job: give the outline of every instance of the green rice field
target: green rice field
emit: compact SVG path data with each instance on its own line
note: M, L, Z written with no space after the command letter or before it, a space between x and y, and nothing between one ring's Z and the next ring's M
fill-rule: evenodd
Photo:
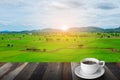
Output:
M101 33L91 32L93 33L87 32L72 33L64 32L42 32L40 33L31 33L33 34L27 33L0 33L0 62L78 62L82 59L84 58L91 57L96 58L100 60L104 60L107 62L120 62L120 34L118 33Z

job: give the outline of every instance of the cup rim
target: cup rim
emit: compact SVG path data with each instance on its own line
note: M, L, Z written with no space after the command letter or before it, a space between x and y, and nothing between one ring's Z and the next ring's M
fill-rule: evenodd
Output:
M84 63L82 62L85 61L89 61L87 60L94 61L95 61L97 65L98 63L99 65L99 60L95 58L85 58L81 60L80 63L84 64ZM85 64L85 65L89 65L87 64ZM93 65L95 65L94 63Z

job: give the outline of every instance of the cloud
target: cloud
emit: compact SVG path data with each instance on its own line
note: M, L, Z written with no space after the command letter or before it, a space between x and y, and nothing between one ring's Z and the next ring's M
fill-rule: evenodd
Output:
M119 17L120 11L120 1L118 0L79 0L0 0L0 23L3 24L10 24L8 25L13 26L17 25L19 29L23 30L24 29L33 29L49 27L55 27L57 28L65 24L71 26L79 26L77 27L84 26L99 26L101 27L113 25L112 26L120 25L120 21ZM6 25L4 28L8 28ZM18 29L13 27L12 27L14 29ZM19 26L20 24L20 28ZM22 26L23 25L25 26Z
M78 0L70 0L65 4L69 5L69 7L76 8L81 7L85 4L82 4L82 2Z
M99 4L98 4L97 8L105 10L109 10L118 8L119 6L116 5L112 3L101 3Z
M74 8L79 8L83 6L83 4L78 0L52 0L52 1L48 3L50 7L51 7L55 8L59 10L60 8L60 10L65 9L74 9L72 8L76 9Z
M0 25L8 25L12 23L9 21L4 20L0 20Z
M70 7L62 2L57 2L55 1L51 3L50 6L54 7L52 8L61 9L68 9Z
M25 5L24 2L24 0L0 0L0 5L4 8L12 8L15 7L13 8L17 7L21 7Z

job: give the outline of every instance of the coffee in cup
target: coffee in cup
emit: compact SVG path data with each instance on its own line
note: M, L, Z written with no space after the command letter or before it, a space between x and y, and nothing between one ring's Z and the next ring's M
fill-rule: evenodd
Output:
M94 74L96 71L97 73L97 71L100 67L104 67L105 63L104 61L99 61L98 59L92 58L86 58L82 60L81 59L80 65L81 63L81 69L83 73L88 74Z
M92 61L83 61L84 64L93 65L91 64L96 64L96 62Z

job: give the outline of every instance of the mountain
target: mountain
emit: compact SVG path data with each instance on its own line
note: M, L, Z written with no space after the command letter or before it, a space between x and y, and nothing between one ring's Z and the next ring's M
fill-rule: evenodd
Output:
M97 27L72 27L74 28L70 28L69 31L76 32L104 32L104 29Z
M0 31L2 33L9 33L11 31L5 30L4 31Z
M42 29L41 32L62 32L60 31L62 30L58 29L46 28L47 29Z
M89 27L73 27L68 29L68 31L73 32L120 32L120 27L111 29L105 29L97 27L93 27L91 26ZM28 33L41 32L63 32L63 31L59 29L45 28L46 29L36 30L26 31L28 30L24 31L18 31L20 32L14 31L7 31L9 30L0 31L2 33Z
M106 29L105 32L120 32L120 27L112 29Z

